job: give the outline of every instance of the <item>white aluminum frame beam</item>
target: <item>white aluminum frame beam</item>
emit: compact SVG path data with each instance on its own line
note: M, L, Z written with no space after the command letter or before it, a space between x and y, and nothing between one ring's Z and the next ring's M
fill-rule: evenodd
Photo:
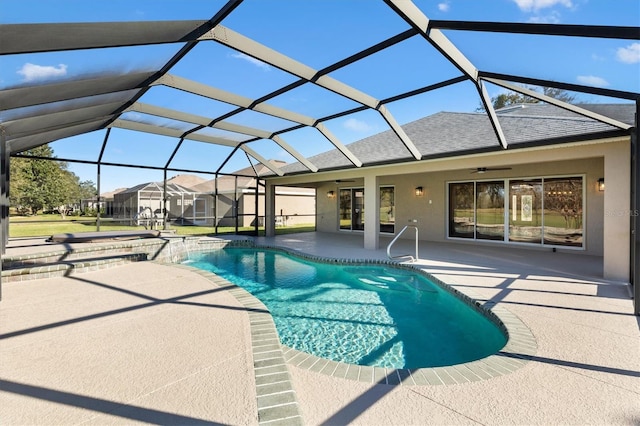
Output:
M201 83L181 77L169 74L166 74L151 84L154 85L161 85L190 93L258 112L262 113L317 129L339 150L357 167L361 167L362 163L353 153L333 135L329 136L328 131L314 118L264 103L254 105L254 100Z
M318 171L317 166L310 162L305 157L286 142L280 137L271 133L258 129L222 121L210 125L211 119L201 116L143 103L136 102L126 111L133 111L171 119L199 125L206 127L215 128L236 133L272 140L309 169L314 172Z
M241 144L239 148L247 153L263 164L279 176L285 175L280 168L274 166L265 158L250 148L238 142L232 141L227 139L193 133L183 136L184 132L180 130L136 122L129 120L117 119L108 126L111 127L154 134L176 138L180 138L230 147L234 148Z
M378 111L396 134L412 155L419 161L422 157L418 149L379 100L346 84L326 75L319 75L319 71L308 66L221 25L219 25L202 36L197 40L213 40L256 59L322 87L346 98Z
M240 142L230 140L206 135L201 135L193 133L184 136L184 131L176 129L122 119L118 119L111 123L109 127L119 128L129 130L149 133L176 138L182 138L202 142L230 147L234 148L240 144Z
M519 92L526 95L539 100L576 113L583 116L599 121L624 130L628 130L633 127L633 126L588 110L579 107L545 95L541 93L502 80L484 77L481 79L491 83L513 91Z
M384 0L393 9L408 23L419 31L444 57L472 80L475 84L482 102L493 127L497 138L501 146L506 149L508 145L502 129L496 115L490 99L483 84L478 77L478 70L468 58L438 29L429 27L429 19L412 1L406 0Z
M192 41L197 38L196 31L208 21L196 20L185 20L183 21L155 21L119 22L63 23L24 24L8 24L0 25L0 37L3 41L0 45L0 55L62 51L86 49L173 43Z

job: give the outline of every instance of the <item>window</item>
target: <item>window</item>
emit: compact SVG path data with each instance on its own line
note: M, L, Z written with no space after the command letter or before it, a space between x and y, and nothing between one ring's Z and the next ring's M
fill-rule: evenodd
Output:
M448 215L449 226L448 233L449 237L483 240L492 240L560 246L583 247L583 192L583 177L555 177L551 178L541 178L448 183L449 207Z
M380 232L389 233L395 233L395 214L394 191L394 187L380 187Z

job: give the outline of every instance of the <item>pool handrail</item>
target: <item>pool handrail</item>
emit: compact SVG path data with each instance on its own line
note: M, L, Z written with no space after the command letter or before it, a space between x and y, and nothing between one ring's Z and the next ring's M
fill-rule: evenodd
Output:
M419 257L418 254L418 227L414 225L406 225L394 238L387 247L387 255L390 260L397 260L401 258L410 258L410 261L413 262L417 261ZM407 228L411 228L415 229L415 258L409 254L396 256L392 256L390 252L392 246L404 232Z

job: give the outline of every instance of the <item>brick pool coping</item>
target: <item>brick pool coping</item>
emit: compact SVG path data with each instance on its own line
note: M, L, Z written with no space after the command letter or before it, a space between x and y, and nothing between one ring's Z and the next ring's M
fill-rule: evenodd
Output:
M245 241L240 244L229 244L229 246L239 246L280 251L297 257L318 262L340 265L383 265L413 271L423 275L446 291L454 294L472 308L484 315L502 330L507 336L507 343L499 352L484 358L469 362L450 366L410 369L401 369L363 366L334 361L318 357L280 344L279 338L272 318L265 305L257 298L245 290L227 281L212 273L189 268L206 277L215 277L216 282L224 282L239 302L249 309L260 310L260 312L249 312L253 346L254 362L261 363L266 357L280 367L282 359L289 365L330 376L373 384L414 386L437 385L450 385L485 380L511 373L525 366L530 358L537 350L536 340L528 327L515 315L506 309L491 302L480 303L471 291L463 293L413 265L384 260L356 259L339 259L316 256L287 248L265 245L256 245ZM290 383L285 384L286 367L279 370L274 370L272 379L287 392L295 394ZM258 390L269 381L268 376L261 376L260 385L257 380L263 364L256 364L256 377Z

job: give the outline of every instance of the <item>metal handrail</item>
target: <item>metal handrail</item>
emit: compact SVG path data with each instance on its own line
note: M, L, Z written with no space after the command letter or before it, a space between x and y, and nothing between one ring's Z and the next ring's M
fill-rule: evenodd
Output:
M417 226L413 225L406 225L395 237L389 244L387 247L387 254L388 258L392 260L409 257L411 262L415 262L418 258L418 230ZM390 251L393 244L394 244L407 228L415 228L415 258L409 254L397 256L391 256Z

